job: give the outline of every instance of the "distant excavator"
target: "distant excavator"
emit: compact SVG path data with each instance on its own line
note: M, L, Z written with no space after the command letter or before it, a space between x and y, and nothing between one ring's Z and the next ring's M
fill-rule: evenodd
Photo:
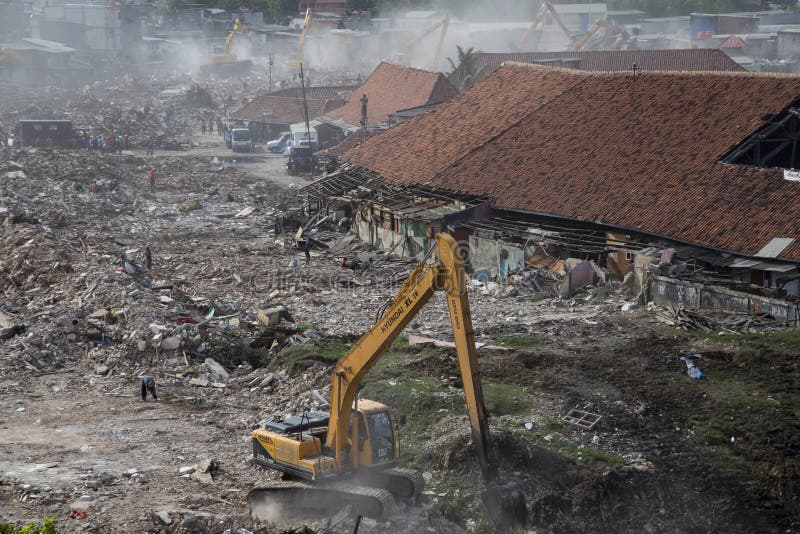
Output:
M212 64L229 63L233 63L237 61L237 56L231 52L231 47L234 36L239 32L244 33L246 30L243 23L237 18L234 23L233 27L225 42L224 47L220 50L211 55L210 59Z
M434 24L422 32L405 46L402 51L398 54L398 61L405 65L409 65L412 53L420 44L424 39L441 28L441 32L439 38L431 63L432 68L437 68L444 40L448 30L450 20L447 14L442 20Z
M564 34L572 41L574 40L574 35L566 26L550 0L543 0L539 10L536 16L526 32L520 39L518 46L522 51L527 46L530 40L543 21L548 12Z
M448 234L441 233L436 236L436 245L413 271L401 289L388 304L380 318L333 367L329 411L314 411L273 422L252 432L253 458L258 464L307 482L276 482L253 489L248 497L251 516L258 518L270 518L278 507L309 509L333 515L346 505L352 505L360 515L382 519L391 513L396 498L414 502L423 490L423 480L418 471L399 467L399 441L396 420L388 407L375 401L359 398L358 392L364 377L438 289L445 292L472 433L473 444L484 481L483 501L490 518L498 528L523 526L527 519L525 496L519 483L500 480L497 460L490 442L465 279L463 255L456 241ZM428 262L437 249L439 260Z
M628 37L627 32L618 26L604 19L597 19L582 36L578 39L569 47L568 51L581 51L591 40L600 29L603 28L607 31L606 35L621 35L624 40Z
M302 63L308 69L308 62L304 62L304 52L305 42L308 34L314 26L314 19L312 10L308 7L305 15L303 29L298 40L297 56L295 60L288 60L284 62L287 69L292 70L299 69Z

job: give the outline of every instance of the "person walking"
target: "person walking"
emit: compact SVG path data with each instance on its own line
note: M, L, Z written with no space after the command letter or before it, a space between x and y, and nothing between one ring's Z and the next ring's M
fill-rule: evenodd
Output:
M150 167L152 168L149 171L148 176L149 190L151 194L155 194L155 173L154 168Z
M204 137L206 134L206 124L204 120L201 120L201 133Z
M147 145L147 154L148 156L152 156L154 151L155 143L155 139L152 135L148 140Z
M156 390L156 386L155 381L153 377L149 375L143 375L141 379L141 397L143 402L146 402L148 391L156 402L158 400Z
M213 122L210 118L208 124L208 129L209 135L213 135Z

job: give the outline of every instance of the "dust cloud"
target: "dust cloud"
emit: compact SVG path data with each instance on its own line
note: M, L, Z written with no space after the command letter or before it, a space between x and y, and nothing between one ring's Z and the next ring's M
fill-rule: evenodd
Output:
M485 52L511 52L520 50L520 39L532 22L539 7L538 2L496 2L485 0L452 7L443 1L435 4L426 11L407 12L395 11L384 13L374 19L372 32L341 30L329 32L315 29L309 32L304 49L305 62L313 69L342 71L368 74L382 61L408 64L413 67L446 72L452 70L448 57L457 63L457 45L466 50L470 48ZM449 16L449 25L438 57L436 51L441 35L441 27L437 28L417 43L405 58L403 50L424 32L441 21L445 16Z

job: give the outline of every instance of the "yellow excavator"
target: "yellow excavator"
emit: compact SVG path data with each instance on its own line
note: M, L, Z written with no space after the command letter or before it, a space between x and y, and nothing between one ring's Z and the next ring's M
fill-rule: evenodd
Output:
M543 0L540 8L536 16L526 32L521 38L519 44L520 49L524 49L527 45L529 41L544 20L545 16L549 13L565 35L572 41L574 37L573 35L566 26L550 0Z
M601 28L605 28L608 31L606 35L619 34L625 35L624 30L618 26L604 19L597 19L582 36L569 47L569 51L580 51L587 45L592 38Z
M441 28L441 31L436 49L431 64L434 69L438 66L439 59L444 40L448 30L450 19L446 14L443 19L425 30L406 45L400 53L398 59L403 65L409 65L412 51L427 37Z
M365 376L403 330L420 311L437 290L444 290L454 336L473 441L484 482L483 501L491 520L500 528L523 526L527 521L527 512L524 493L519 483L500 480L496 458L491 446L480 378L470 310L466 291L463 252L451 235L441 233L436 235L436 245L413 271L399 292L393 298L380 318L333 367L329 411L314 411L272 422L252 432L253 457L256 463L305 482L279 481L255 488L247 496L252 517L268 519L282 506L315 510L322 513L334 513L349 503L363 516L381 518L390 515L395 499L415 501L423 490L423 479L417 471L399 467L399 445L396 421L389 407L374 401L359 398L358 391ZM437 249L439 260L429 261Z
M234 23L233 27L226 40L224 46L220 52L211 55L210 59L212 64L227 63L233 63L237 61L237 56L231 53L231 46L234 36L239 32L245 32L244 24L237 18Z
M297 56L295 60L288 60L284 62L286 68L290 70L299 69L301 63L305 65L306 69L308 69L308 62L304 62L304 48L307 35L314 25L314 19L312 10L308 7L305 15L303 29L298 40Z

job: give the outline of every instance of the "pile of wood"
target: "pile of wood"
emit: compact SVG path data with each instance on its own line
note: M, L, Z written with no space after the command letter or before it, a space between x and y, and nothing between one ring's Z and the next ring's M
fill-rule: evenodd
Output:
M715 312L714 316L685 308L681 306L669 306L665 309L659 308L653 308L655 318L666 324L687 330L702 330L706 332L722 332L735 333L756 330L775 329L787 325L783 322L777 320L768 313L761 314L729 313Z

